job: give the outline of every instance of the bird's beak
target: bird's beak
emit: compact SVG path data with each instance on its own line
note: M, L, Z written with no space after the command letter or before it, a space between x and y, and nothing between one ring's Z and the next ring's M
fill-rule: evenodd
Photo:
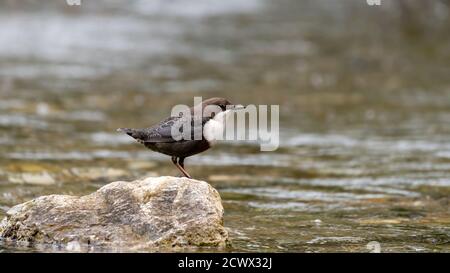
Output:
M247 108L245 106L238 104L239 105L235 105L230 109L233 110L241 110Z

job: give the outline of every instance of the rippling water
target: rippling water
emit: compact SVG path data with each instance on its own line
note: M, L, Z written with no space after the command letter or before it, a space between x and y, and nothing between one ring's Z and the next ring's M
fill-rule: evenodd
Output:
M26 1L22 4L0 3L0 68L0 218L11 206L45 194L87 194L114 180L131 180L146 175L179 175L167 157L144 149L129 138L114 132L117 127L142 127L151 125L169 115L171 106L181 103L193 104L193 96L223 96L238 104L280 104L280 148L273 152L260 152L257 144L249 142L223 143L203 154L187 159L187 168L194 177L208 181L219 190L225 206L225 225L230 231L233 246L231 251L367 251L367 242L378 241L382 251L450 251L450 61L448 8L439 1L430 1L435 7L412 19L396 4L386 3L380 8L368 7L361 1L273 1L263 0L241 1L135 1L125 4L119 1L84 2L80 8ZM50 249L2 244L0 251L46 251Z

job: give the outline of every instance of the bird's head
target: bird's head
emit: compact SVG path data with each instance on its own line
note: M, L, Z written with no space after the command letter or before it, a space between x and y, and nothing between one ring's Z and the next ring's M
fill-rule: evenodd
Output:
M223 117L226 116L227 113L231 113L233 110L244 109L245 107L241 105L235 105L225 98L216 97L214 98L207 99L203 101L202 102L202 103L194 107L200 107L202 108L202 112L204 117L217 118L219 114Z

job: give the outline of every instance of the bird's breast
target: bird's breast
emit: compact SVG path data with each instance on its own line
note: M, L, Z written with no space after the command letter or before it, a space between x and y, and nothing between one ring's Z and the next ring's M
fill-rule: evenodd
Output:
M223 139L224 126L222 122L212 119L211 119L205 123L203 130L203 135L210 145L214 145L217 140L219 139Z

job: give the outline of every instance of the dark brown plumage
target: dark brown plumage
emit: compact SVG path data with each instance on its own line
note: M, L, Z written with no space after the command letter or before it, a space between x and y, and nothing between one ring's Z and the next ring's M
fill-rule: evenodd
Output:
M212 98L204 101L200 104L190 108L190 115L181 113L179 116L170 117L151 127L142 129L120 128L118 130L129 135L148 148L156 152L168 155L172 157L172 161L177 167L186 177L191 178L184 168L184 158L203 152L210 148L212 144L205 136L205 125L221 112L234 108L228 100L223 98ZM183 138L182 124L190 121L191 125L190 139ZM207 106L218 106L216 107L207 107L211 110L204 114L203 112ZM202 116L195 116L196 111L201 109ZM180 129L175 131L175 135L173 135L173 125ZM201 139L195 140L194 135L201 135ZM200 126L194 126L198 123Z

